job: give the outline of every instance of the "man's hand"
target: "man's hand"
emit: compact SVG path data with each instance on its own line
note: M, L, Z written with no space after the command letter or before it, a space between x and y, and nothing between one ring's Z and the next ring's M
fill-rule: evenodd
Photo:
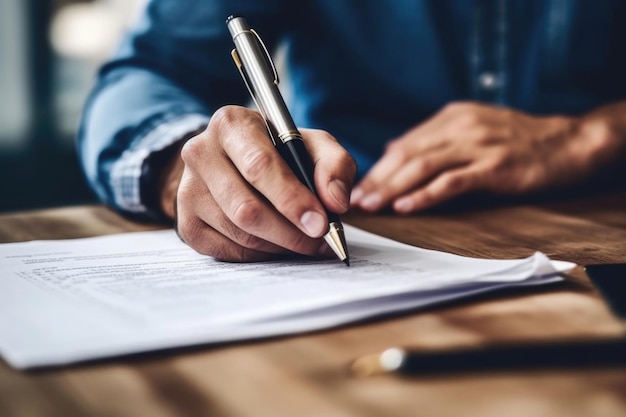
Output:
M518 111L473 103L452 103L430 119L388 144L383 156L352 192L351 205L367 211L376 211L390 205L396 212L407 213L430 207L464 193L481 190L497 194L521 194L571 184L588 176L605 164L611 163L618 152L623 152L624 142L617 139L606 116L617 111L608 108L581 118L555 116L551 117L534 117Z
M184 241L198 252L226 261L256 261L269 259L278 255L292 252L315 256L333 254L321 238L328 228L328 219L320 202L294 175L271 143L263 120L259 113L242 107L226 106L217 111L212 117L207 129L184 144L180 156L173 161L164 174L161 190L161 206L165 213L176 220L178 234ZM323 131L302 129L304 141L315 166L315 184L321 200L330 211L341 213L349 208L349 192L356 170L355 162L333 137Z

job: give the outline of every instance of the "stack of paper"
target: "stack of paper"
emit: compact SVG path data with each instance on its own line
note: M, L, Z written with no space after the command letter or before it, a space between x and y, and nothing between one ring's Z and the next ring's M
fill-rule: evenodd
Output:
M504 287L532 285L560 280L558 273L572 268L574 264L550 260L541 253L519 260L483 260L416 248L346 226L352 267L338 261L300 260L245 264L223 263L198 254L181 242L172 230L123 234L83 239L27 242L0 245L0 352L12 367L23 368L64 364L116 355L208 343L302 332L330 327L386 313L411 309Z

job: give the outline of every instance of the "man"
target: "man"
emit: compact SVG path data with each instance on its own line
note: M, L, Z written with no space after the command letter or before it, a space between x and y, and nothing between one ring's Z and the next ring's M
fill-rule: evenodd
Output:
M246 106L250 99L228 52L234 47L224 21L231 14L242 15L259 32L270 51L284 44L292 98L288 104L315 164L315 180L321 203L334 212L343 213L351 206L373 212L389 207L399 213L414 213L465 193L480 191L501 194L526 194L587 181L622 164L626 148L626 62L624 53L626 5L614 1L521 0L441 1L314 0L297 2L274 0L156 0L149 3L145 14L125 39L115 57L102 70L97 85L87 105L79 136L80 155L88 179L102 200L129 215L175 219L179 236L197 251L227 261L256 261L291 252L309 255L326 255L330 251L321 238L327 225L322 205L294 176L270 144L261 115Z

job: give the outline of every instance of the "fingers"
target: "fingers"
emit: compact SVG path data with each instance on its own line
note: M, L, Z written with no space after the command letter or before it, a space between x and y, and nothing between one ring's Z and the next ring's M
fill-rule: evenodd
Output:
M249 262L270 259L278 255L292 252L258 236L247 232L234 223L226 216L198 176L186 171L181 181L179 192L178 201L187 201L189 204L179 205L177 219L177 232L183 241L200 253L227 261L244 261ZM320 243L310 238L311 244L309 248L303 248L298 252L312 255L318 255ZM297 236L304 236L300 232Z
M441 117L435 116L434 118L408 132L402 137L388 143L382 157L372 168L354 190L351 199L351 204L360 204L363 209L376 210L381 207L387 202L384 197L375 192L384 192L384 188L388 185L388 180L395 175L400 168L411 162L414 157L426 155L438 151L446 146L439 128ZM360 203L365 202L364 206Z
M225 235L217 231L204 222L200 218L193 216L184 218L188 220L179 226L179 235L184 242L195 249L199 253L213 257L219 260L233 262L253 262L271 259L275 254L260 251L246 247L228 239Z
M323 130L301 129L305 145L312 159L315 169L315 184L318 195L325 207L333 213L342 213L348 210L350 192L356 173L356 162L348 152L329 134Z
M444 133L451 116L450 111L444 109L422 124L414 128L398 139L389 142L382 157L372 168L353 191L350 197L350 205L369 211L376 211L388 205L392 199L414 188L430 176L445 168L460 163L455 158L457 154L449 152L450 146L448 135ZM445 158L454 158L449 161ZM403 171L400 175L399 170Z
M412 158L390 170L386 177L369 176L359 187L363 196L360 201L352 201L357 204L365 211L375 211L387 206L395 199L420 186L445 171L467 165L471 160L460 150L445 149L431 152L424 155ZM394 166L389 160L380 162Z
M236 178L237 171L232 167L224 167L220 172L228 174L223 178L207 180L209 191L214 197L219 208L233 225L250 235L258 237L279 246L295 252L310 255L317 255L321 242L305 234L289 221L247 184ZM317 228L322 231L315 232L322 234L328 227L324 216L317 220L306 219L307 213L303 214L302 227L306 229L308 221L318 221Z
M284 252L282 248L246 233L229 222L219 208L198 176L194 175L190 170L186 170L181 180L177 201L182 203L176 203L176 229L179 236L183 241L200 253L211 256L221 260L232 261L252 261L266 259L272 254ZM214 223L215 227L209 225Z
M382 157L354 190L351 196L351 205L367 211L376 211L391 205L396 209L405 212L430 204L413 202L400 198L414 190L430 190L432 184L437 185L444 181L459 181L452 172L459 170L484 160L490 148L508 147L512 129L507 123L511 115L504 110L473 103L451 103L425 122L389 144ZM446 192L438 191L434 196L445 196ZM422 198L427 199L427 193Z
M243 123L244 115L223 112L218 117L217 128L228 129L228 131L219 135L221 146L228 158L245 181L261 194L288 220L306 234L312 237L320 237L327 229L327 221L324 209L316 197L296 177L268 139L264 124L258 113L247 117L247 123ZM246 197L240 196L241 200L232 208L241 212L231 214L245 222L252 221L258 224L252 216L267 215L267 211L260 206L258 197L251 197L248 193Z
M393 209L400 213L409 213L414 211L421 210L431 207L458 196L471 190L478 190L483 188L486 184L484 171L481 167L471 165L447 171L438 176L424 186L413 192L399 198L393 202Z
M301 184L280 156L267 136L264 122L257 113L243 108L229 108L215 114L206 131L186 143L182 151L182 158L185 163L186 173L179 189L179 230L183 239L198 251L232 260L246 259L253 260L271 254L290 251L308 255L325 254L327 247L319 238L328 228L325 212L317 197ZM182 208L181 202L186 202L188 214ZM210 239L210 243L203 243L204 239ZM187 223L180 223L186 217Z

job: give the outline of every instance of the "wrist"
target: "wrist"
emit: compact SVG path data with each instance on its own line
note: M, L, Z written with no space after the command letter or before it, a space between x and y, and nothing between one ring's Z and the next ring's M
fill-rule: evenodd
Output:
M626 106L619 104L602 108L580 117L577 123L577 135L580 140L577 145L584 154L584 161L590 172L594 172L609 169L617 164L620 159L623 159L626 149L626 119L622 114L626 110ZM624 106L621 112L616 110Z
M168 218L173 219L175 218L175 204L178 189L184 168L184 164L180 155L181 143L173 154L170 159L164 167L163 171L160 176L158 185L160 209Z

